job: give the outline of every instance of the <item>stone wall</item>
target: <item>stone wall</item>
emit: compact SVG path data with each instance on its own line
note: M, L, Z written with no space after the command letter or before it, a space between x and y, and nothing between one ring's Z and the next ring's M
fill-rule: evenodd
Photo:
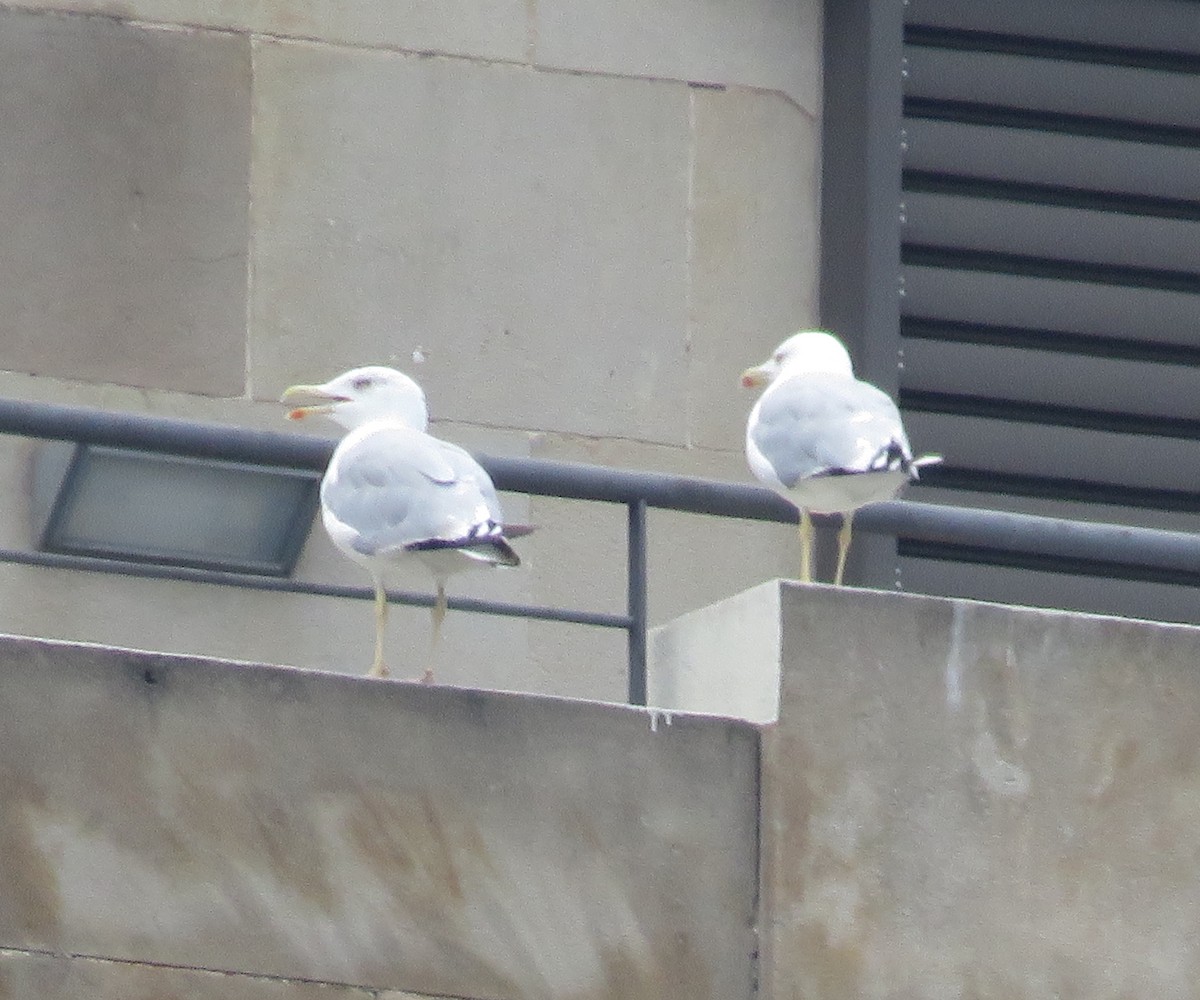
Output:
M724 5L677 0L648 9L629 0L400 4L376 0L234 3L217 0L61 0L0 7L0 214L0 394L279 428L278 391L290 382L320 380L357 363L386 362L410 370L426 387L438 432L471 448L746 480L740 437L750 402L735 375L790 330L815 320L821 31L820 4L746 0ZM367 605L0 566L0 630L352 671L370 661L371 613ZM624 688L620 633L452 616L447 625L446 681L618 699ZM529 568L463 582L460 593L619 611L623 600L623 511L511 497L508 516L541 528L520 546ZM716 533L702 518L652 517L652 615L661 621L766 578L790 573L796 557L786 527L729 524ZM28 441L0 440L0 545L29 547ZM424 657L428 623L422 611L394 615L389 657L399 672ZM317 533L298 571L307 579L363 583ZM396 586L428 586L418 574Z

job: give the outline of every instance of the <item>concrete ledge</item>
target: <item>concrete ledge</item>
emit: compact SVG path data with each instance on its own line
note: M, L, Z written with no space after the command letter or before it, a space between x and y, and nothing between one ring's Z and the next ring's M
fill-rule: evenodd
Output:
M763 937L762 986L773 1000L936 997L1005 998L1086 997L1091 1000L1200 995L1200 628L906 595L774 582L674 622L656 636L655 686L665 703L720 710L722 692L730 692L727 709L760 718L776 685L779 721L764 730L762 775Z
M279 668L190 659L0 637L0 928L0 947L474 998L731 998L748 996L754 976L758 733L745 723L685 716L666 717L619 706L438 688Z
M668 709L735 717L765 724L778 719L782 647L779 581L770 581L651 630L648 643L647 699L650 704Z
M656 635L654 688L662 700L767 717L777 697L778 721L760 726L704 715L387 682L282 668L186 659L0 637L0 997L109 996L176 990L203 997L226 974L229 996L259 998L372 993L506 1000L749 1000L898 1000L902 998L1197 997L1200 978L1200 629L898 594L774 582L685 617Z

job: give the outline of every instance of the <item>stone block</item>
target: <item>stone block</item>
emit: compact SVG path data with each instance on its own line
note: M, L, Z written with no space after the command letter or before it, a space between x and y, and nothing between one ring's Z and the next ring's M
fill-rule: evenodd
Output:
M765 725L778 720L781 644L778 581L769 581L709 606L688 613L652 630L648 640L648 704L664 708L740 718Z
M0 946L428 994L484 998L678 1000L751 997L755 942L758 732L745 723L562 700L505 695L7 638L0 640L0 701L7 709L0 744Z
M260 0L254 3L230 3L223 0L17 0L15 6L93 14L175 25L199 26L283 37L306 38L329 42L457 54L492 59L523 60L528 50L530 26L526 0L478 0L474 2L421 3L417 0L349 0L333 3L323 0Z
M695 141L690 311L693 325L689 356L689 443L703 447L742 451L746 420L756 397L740 387L738 376L745 367L759 362L790 333L816 325L819 233L819 124L777 94L745 91L693 90Z
M262 41L255 46L251 375L256 396L273 397L284 385L370 361L408 365L416 348L427 358L420 374L438 416L477 424L681 442L684 438L688 89L680 84L538 72L512 66Z
M779 723L764 735L763 812L766 927L763 988L774 999L960 997L998 998L1195 996L1200 963L1193 932L1200 922L1195 862L1200 846L1200 682L1200 629L887 593L784 586L780 595L783 669Z
M249 143L250 47L247 39L219 32L154 30L103 19L71 18L7 9L0 11L0 140L0 213L6 221L0 252L0 337L5 345L4 367L41 374L217 395L238 395L244 391Z
M536 6L534 53L537 63L577 70L740 86L779 91L815 116L821 111L822 7L812 0L747 0L718 4L678 0L647 5L631 0L616 0L603 4L591 4L583 0L539 0Z

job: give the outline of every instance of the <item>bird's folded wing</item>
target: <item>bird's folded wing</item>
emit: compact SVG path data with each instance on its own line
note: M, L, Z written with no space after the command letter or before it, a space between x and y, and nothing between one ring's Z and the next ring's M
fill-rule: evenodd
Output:
M895 448L907 457L911 457L897 408L887 395L867 383L832 375L808 375L787 380L770 390L762 400L748 434L783 485L790 488L799 480L821 475L872 471L877 468L880 456Z
M353 547L367 556L431 539L467 536L474 525L487 518L486 506L476 485L459 477L436 439L420 433L388 429L364 438L336 458L322 486L322 502L328 513L354 533Z
M458 480L471 483L478 491L487 510L487 517L498 524L503 522L502 510L492 481L489 475L467 451L457 445L438 439L437 443L445 460L451 467Z

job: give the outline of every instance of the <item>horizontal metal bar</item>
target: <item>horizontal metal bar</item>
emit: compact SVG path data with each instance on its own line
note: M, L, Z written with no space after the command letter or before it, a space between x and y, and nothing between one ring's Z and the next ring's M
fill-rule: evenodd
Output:
M954 507L918 502L891 501L863 508L855 518L855 528L914 540L976 546L1003 551L1037 553L1042 556L1089 560L1133 567L1155 566L1187 572L1200 570L1200 535L1157 529L1088 522L990 510Z
M1057 555L1135 566L1157 565L1190 571L1200 566L1200 535L1137 527L1084 522L1004 512L892 500L863 509L856 518L855 527L863 531L912 539ZM336 442L315 437L73 407L0 400L0 432L72 440L303 468L323 468ZM628 504L641 499L650 507L744 519L795 522L797 513L789 503L763 487L539 459L477 455L500 489L539 495Z
M132 413L106 411L93 408L4 399L0 399L0 432L38 438L74 441L196 457L248 462L274 466L324 470L337 442L319 437Z
M329 584L195 568L0 548L0 562L137 577L229 586L245 589L364 600L374 600L374 591L369 588ZM634 622L628 615L569 610L543 606L496 602L473 598L449 597L447 602L450 609L500 616L525 618L628 630ZM433 607L434 595L404 591L388 590L389 602L411 606Z
M643 500L650 507L717 516L785 522L797 520L796 510L786 500L762 487L659 473L616 469L601 466L527 458L517 458L477 455L476 457L492 477L498 489L529 494L628 504Z

